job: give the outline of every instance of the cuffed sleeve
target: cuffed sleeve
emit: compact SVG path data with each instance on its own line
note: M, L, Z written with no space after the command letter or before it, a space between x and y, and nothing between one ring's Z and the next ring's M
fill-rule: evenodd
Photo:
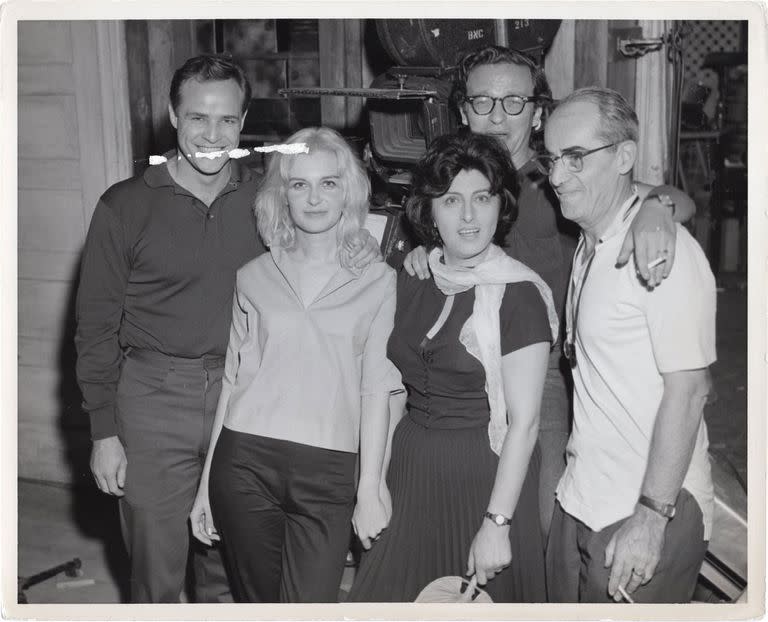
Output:
M119 340L119 331L123 313L125 293L130 271L130 259L122 224L108 205L102 199L97 206L91 221L83 253L76 306L77 326L75 341L78 356L76 370L79 385L84 399L83 406L90 416L92 440L96 440L116 435L115 403L122 356Z
M677 250L674 265L668 277L657 287L645 294L647 323L654 355L659 372L666 373L704 368L716 361L715 338L716 294L715 281L705 256L688 232L678 225Z
M235 291L232 308L232 320L230 330L230 334L226 356L225 370L223 379L224 387L231 389L235 384L240 363L240 348L249 331L255 331L256 327L251 325L256 323L255 309L249 314L244 304L244 300L240 288L240 277L238 273L238 280Z
M373 319L363 353L361 395L368 395L380 392L387 392L399 389L402 385L400 373L387 357L387 345L394 323L396 300L396 277L394 271L388 270L384 288L383 300Z

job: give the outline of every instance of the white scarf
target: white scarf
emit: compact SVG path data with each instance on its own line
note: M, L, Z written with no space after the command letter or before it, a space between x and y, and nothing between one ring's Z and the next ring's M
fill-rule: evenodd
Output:
M535 272L520 262L508 256L501 248L492 244L483 262L472 268L448 266L441 261L443 254L442 249L433 249L429 255L428 261L437 286L444 295L453 295L475 287L475 299L472 314L461 329L459 339L469 353L481 362L486 375L486 387L490 408L489 437L491 449L499 456L507 431L507 412L503 385L499 311L507 283L530 281L536 286L546 304L553 342L558 338L558 320L550 288Z

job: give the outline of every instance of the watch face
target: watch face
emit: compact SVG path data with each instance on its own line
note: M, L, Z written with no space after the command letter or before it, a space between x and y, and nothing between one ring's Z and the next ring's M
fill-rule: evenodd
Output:
M495 523L500 526L503 526L505 523L505 518L501 515L496 515L494 518Z

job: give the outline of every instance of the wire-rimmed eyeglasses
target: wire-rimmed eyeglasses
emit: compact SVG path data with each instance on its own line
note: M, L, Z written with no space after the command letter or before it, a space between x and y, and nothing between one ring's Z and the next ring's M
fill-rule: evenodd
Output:
M475 114L482 116L489 115L493 110L497 102L501 102L502 108L507 115L516 116L520 114L528 102L535 102L541 99L537 96L509 95L502 97L493 97L485 95L476 95L474 96L467 96L464 101L468 102Z
M546 175L551 175L554 169L555 163L558 159L562 161L564 166L567 171L576 173L582 171L583 167L583 158L589 155L613 146L617 143L611 143L606 145L589 150L570 150L563 153L559 156L554 156L550 154L540 154L535 157L535 161L540 171Z

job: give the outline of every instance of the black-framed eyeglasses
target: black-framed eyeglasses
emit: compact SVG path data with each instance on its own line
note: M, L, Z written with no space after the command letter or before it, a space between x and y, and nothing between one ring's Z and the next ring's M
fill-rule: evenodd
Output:
M489 115L495 106L499 100L505 113L511 116L519 115L525 107L526 103L539 101L539 96L509 95L497 98L484 95L477 95L475 96L467 96L464 101L469 103L475 114L482 116Z
M613 146L617 143L611 143L606 145L589 150L570 150L561 154L560 156L554 156L550 154L540 154L535 157L535 161L540 171L546 175L551 175L554 169L556 160L561 160L564 166L567 171L576 173L583 171L583 158L589 155Z

